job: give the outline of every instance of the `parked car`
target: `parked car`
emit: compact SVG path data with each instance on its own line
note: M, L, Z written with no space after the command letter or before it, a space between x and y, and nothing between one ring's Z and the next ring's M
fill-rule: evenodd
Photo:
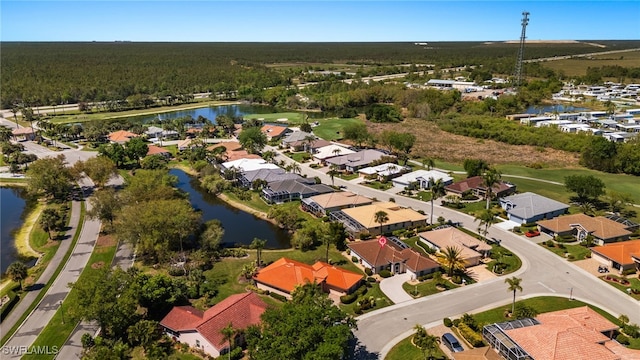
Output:
M535 237L540 235L540 232L537 230L529 230L531 231L527 231L525 234L526 237Z
M464 351L464 348L463 348L458 340L453 334L449 333L445 333L442 337L442 343L446 345L449 350L455 353L456 352L460 352Z

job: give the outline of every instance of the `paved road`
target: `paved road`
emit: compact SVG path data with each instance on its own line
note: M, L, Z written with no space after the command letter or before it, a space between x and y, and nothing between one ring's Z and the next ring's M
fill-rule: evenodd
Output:
M6 347L23 346L30 346L48 323L59 307L61 303L66 297L69 291L68 284L76 281L87 263L97 239L96 235L100 229L100 221L89 219L85 217L84 225L72 254L64 266L62 270L36 308L22 324L18 330L9 340L5 345ZM93 184L85 178L80 183L84 190L91 188ZM18 354L4 356L3 359L16 359L20 357ZM90 203L86 202L86 207L88 211L91 207ZM61 252L59 250L56 255Z
M5 334L16 324L20 317L24 314L34 301L45 285L49 282L55 271L69 249L79 224L81 209L81 205L80 201L72 201L71 212L69 224L69 229L65 234L64 239L60 241L59 247L50 262L39 278L37 283L32 286L34 290L27 292L25 296L18 304L0 324L0 334Z
M360 353L362 358L383 358L386 353L395 343L408 335L415 324L427 324L440 321L445 317L452 317L467 312L475 312L502 304L509 304L511 296L507 291L502 277L496 279L470 285L424 298L408 301L375 311L358 317L358 330L354 332L361 346ZM640 323L640 303L629 296L596 278L576 266L545 249L529 239L492 226L489 230L488 236L503 240L502 244L521 258L523 264L520 270L510 275L522 278L523 293L517 294L519 298L541 295L550 295L568 297L571 292L574 298L593 304L616 316L626 313L632 323ZM442 216L448 220L459 222L465 227L471 229L477 228L477 224L471 216L436 205L434 209L434 217ZM388 193L348 182L335 177L335 183L361 195L385 200L389 197ZM422 210L429 214L431 204L414 199L396 196L396 203L417 210ZM307 164L302 164L302 172L310 177L317 176L325 183L331 183L330 178L321 171L309 168ZM290 158L280 155L276 159L292 162Z

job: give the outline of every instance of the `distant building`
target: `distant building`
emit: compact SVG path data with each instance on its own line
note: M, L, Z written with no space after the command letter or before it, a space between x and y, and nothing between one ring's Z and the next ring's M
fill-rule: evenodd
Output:
M108 135L108 138L110 142L114 143L118 143L122 144L127 142L132 138L138 137L140 136L136 134L128 131L122 130L118 130L120 131L113 132Z
M500 205L507 213L509 220L522 224L529 223L533 223L540 220L553 218L566 213L570 209L568 205L562 203L531 192L508 196L500 199Z
M424 215L412 209L402 207L393 202L379 202L367 205L351 208L347 208L331 213L332 220L338 221L342 222L349 233L354 236L364 232L376 235L391 232L396 230L407 229L426 225L427 217ZM381 224L376 222L375 214L381 210L387 214L388 220Z
M453 182L453 178L447 174L443 172L435 170L417 170L412 172L404 174L392 180L394 186L403 188L409 186L414 183L416 184L418 189L429 189L429 182L432 178L434 181L441 180L444 185L448 185Z
M571 215L560 216L550 220L542 220L537 222L540 231L548 234L553 237L557 236L570 235L575 236L577 240L582 241L590 234L596 243L601 245L607 243L628 239L632 233L624 224L609 219L601 216L592 217L584 214L573 214Z
M384 246L380 246L379 242L375 240L358 241L349 243L348 246L351 251L351 255L358 259L358 262L365 267L371 269L373 273L378 273L383 270L388 270L393 274L410 273L414 279L421 276L437 271L441 268L438 263L412 249L400 241L389 237Z
M346 191L339 191L320 195L313 196L302 200L301 205L302 209L311 213L318 217L323 217L332 212L347 208L365 205L369 205L373 203L372 199Z
M475 176L454 183L444 187L447 193L459 196L466 192L472 192L474 195L485 198L488 187L484 185L484 179L480 176ZM492 186L492 194L498 198L510 195L514 193L516 189L516 186L502 181L500 181Z
M489 256L492 248L490 245L471 236L454 227L445 228L429 231L419 233L418 235L421 242L429 247L438 251L442 251L448 247L456 248L460 253L461 258L465 261L465 267L480 265L482 259Z

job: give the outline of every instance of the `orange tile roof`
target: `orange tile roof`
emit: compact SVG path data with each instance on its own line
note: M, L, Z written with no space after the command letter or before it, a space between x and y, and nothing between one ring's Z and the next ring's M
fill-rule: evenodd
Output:
M329 286L346 291L362 279L362 275L321 262L317 262L312 266L293 260L285 258L281 258L258 272L254 279L259 282L286 292L291 293L297 285L301 285L307 282L315 282L320 283L324 281Z
M140 136L136 134L128 131L122 130L118 130L120 131L113 132L108 135L109 140L113 142L126 142L130 140L130 138Z
M32 128L30 127L23 127L19 128L12 130L12 134L15 135L24 135L33 134L34 132Z
M596 237L600 239L608 239L632 234L626 229L625 225L601 216L593 217L583 214L574 214L572 215L567 215L554 218L555 219L538 221L537 224L542 227L549 229L556 233L568 232L572 230L572 225L579 224Z
M228 342L224 340L221 330L230 324L236 329L246 329L248 326L260 323L260 317L268 307L257 294L251 292L236 294L228 297L204 312L196 309L190 306L184 306L174 307L162 320L160 324L164 327L176 332L189 331L197 331L215 347L221 349L228 346Z
M633 240L629 241L626 241L608 244L591 248L592 252L614 261L622 265L628 265L634 262L632 257L640 258L640 240Z
M230 141L226 142L221 142L207 147L207 150L211 151L217 148L223 147L226 149L225 154L226 161L232 161L240 159L260 159L261 156L254 154L250 154L245 150L242 147L239 142L235 141Z
M622 345L616 341L608 341L604 343L605 347L615 354L620 356L620 359L629 360L640 360L640 350L630 349Z
M155 145L148 145L148 150L147 155L166 154L171 152L166 149Z
M541 314L535 318L541 323L537 325L508 330L504 330L506 334L535 359L561 360L574 360L591 359L614 360L621 359L602 345L610 339L601 332L614 330L618 327L585 305L584 307L576 308Z
M288 128L286 127L274 125L264 125L261 129L262 132L269 137L277 137L283 134Z
M235 141L227 141L223 142L220 142L207 147L207 150L211 151L215 149L220 147L224 147L225 148L227 152L239 150L243 149L242 148L242 146L239 142Z

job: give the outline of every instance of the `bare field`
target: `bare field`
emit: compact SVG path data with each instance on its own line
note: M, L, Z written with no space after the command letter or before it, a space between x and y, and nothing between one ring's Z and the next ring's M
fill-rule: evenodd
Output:
M541 64L555 71L562 71L568 76L584 76L588 67L616 66L620 66L625 68L640 67L640 51L613 54L609 54L593 56L591 59L585 58L578 58L548 61Z
M413 156L434 158L449 162L459 163L468 158L479 158L485 160L491 164L513 164L526 165L534 163L540 163L546 166L563 168L572 167L578 167L579 154L551 149L538 150L535 146L521 145L511 145L489 140L477 139L453 134L440 130L434 122L409 118L402 123L388 124L382 124L368 123L370 131L374 133L378 133L384 130L392 130L402 132L409 132L416 135L417 140L412 152Z

